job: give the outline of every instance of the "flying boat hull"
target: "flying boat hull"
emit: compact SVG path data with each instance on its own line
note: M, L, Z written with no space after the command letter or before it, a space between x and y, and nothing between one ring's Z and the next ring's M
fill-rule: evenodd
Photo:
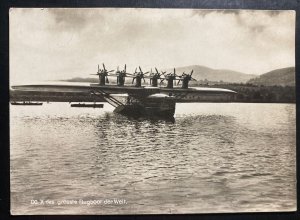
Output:
M98 84L82 85L30 85L12 86L11 96L12 100L20 98L25 101L27 96L31 101L51 101L62 100L66 102L75 102L73 101L84 102L90 101L97 102L106 101L110 104L115 107L115 112L117 113L134 116L144 116L173 117L175 112L175 107L176 103L195 102L230 102L235 100L236 92L230 90L218 88L206 88L202 87L185 89L176 87L172 88L145 86L138 87L132 86L128 86L106 85L102 86Z

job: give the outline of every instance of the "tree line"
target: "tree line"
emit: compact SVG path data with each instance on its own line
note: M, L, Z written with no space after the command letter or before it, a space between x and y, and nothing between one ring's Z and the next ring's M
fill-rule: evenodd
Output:
M247 83L248 84L238 83L231 83L227 84L208 84L204 85L205 87L209 87L229 89L237 92L236 102L251 102L272 103L295 103L296 101L296 90L295 86L273 86L255 85ZM199 86L203 86L203 83L202 85L196 85Z

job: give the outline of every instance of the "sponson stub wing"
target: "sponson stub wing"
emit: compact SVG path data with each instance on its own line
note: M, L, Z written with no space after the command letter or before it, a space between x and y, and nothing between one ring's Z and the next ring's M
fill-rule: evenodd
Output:
M157 93L150 95L145 98L150 99L169 99L174 100L175 98L175 96L170 95L162 93Z
M126 93L120 94L122 93L113 94L109 94L102 92L104 93L98 94L103 96L107 102L117 103L120 105L127 105L132 104L143 103L143 105L148 105L151 103L166 102L170 101L175 102L176 97L161 93L157 93L146 96L141 96L138 94L130 94Z

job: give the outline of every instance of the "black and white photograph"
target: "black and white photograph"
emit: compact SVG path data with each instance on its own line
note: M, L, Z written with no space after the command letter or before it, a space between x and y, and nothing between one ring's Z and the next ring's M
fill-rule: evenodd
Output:
M297 211L296 175L296 107L295 74L295 30L296 12L292 10L133 8L9 8L9 63L10 191L11 215L116 215L284 212Z

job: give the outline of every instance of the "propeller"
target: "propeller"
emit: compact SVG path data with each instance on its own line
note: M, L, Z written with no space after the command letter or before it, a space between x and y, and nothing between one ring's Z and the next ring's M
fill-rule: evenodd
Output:
M139 65L139 72L137 72L137 68L136 67L133 77L133 79L132 84L136 78L139 77L142 79L143 79L144 83L146 83L145 78L151 78L149 76L145 76L145 74L149 73L149 71L144 73L141 68Z
M191 79L191 80L196 81L198 81L196 79L192 77L193 73L193 69L189 75Z
M164 77L162 80L161 78L160 84L162 84L165 79Z
M97 74L89 74L92 75L96 75L105 74L115 71L113 70L107 71L107 69L105 67L104 63L101 65L103 65L103 69L100 69L99 63L98 66Z
M139 65L139 69L142 76L143 75L149 73L149 71L144 73Z
M142 74L142 70L140 66L139 65L139 69Z
M152 79L157 79L155 80L160 79L160 83L158 84L161 84L165 79L165 78L161 78L162 75L165 77L165 72L161 71L161 74L155 66L155 73L152 72L152 70L151 68L150 82L151 85Z
M105 78L105 83L109 83L108 76L110 76L112 75L108 73L110 73L114 71L114 70L107 71L107 70L104 63L102 63L103 69L100 68L99 63L98 65L98 69L96 74L89 74L92 75L97 75L99 76L100 84L104 82L101 80L104 80L103 77Z
M98 63L98 69L96 74L89 74L92 75L98 75L102 72L101 71Z
M152 82L152 78L153 74L152 69L151 67L150 74L150 78L151 76L150 81L150 85Z
M193 69L190 74L186 74L184 71L181 76L180 75L178 81L177 85L179 85L180 82L186 80L191 81L189 80L198 81L196 79L192 77L193 71Z
M165 79L165 78L161 78L162 75L165 77L165 73L167 73L165 71L161 71L161 74L155 66L155 71L157 72L153 74L152 77L157 77L155 78L160 79L160 84L162 84L162 83ZM150 79L151 81L151 78Z
M115 71L113 70L107 71L106 67L105 69L105 64L103 62L102 66L103 64L103 72L105 73L109 73ZM99 69L99 66L98 67Z
M110 76L118 76L127 77L131 77L134 75L130 73L127 73L126 70L126 65L125 63L124 69L120 71L119 69L119 65L117 68L117 72L116 70L115 74L111 74Z
M161 71L161 73L158 73L160 72L156 69L158 68L155 68L156 72L156 75L160 77L162 76L160 75L165 75L166 72L165 71Z

